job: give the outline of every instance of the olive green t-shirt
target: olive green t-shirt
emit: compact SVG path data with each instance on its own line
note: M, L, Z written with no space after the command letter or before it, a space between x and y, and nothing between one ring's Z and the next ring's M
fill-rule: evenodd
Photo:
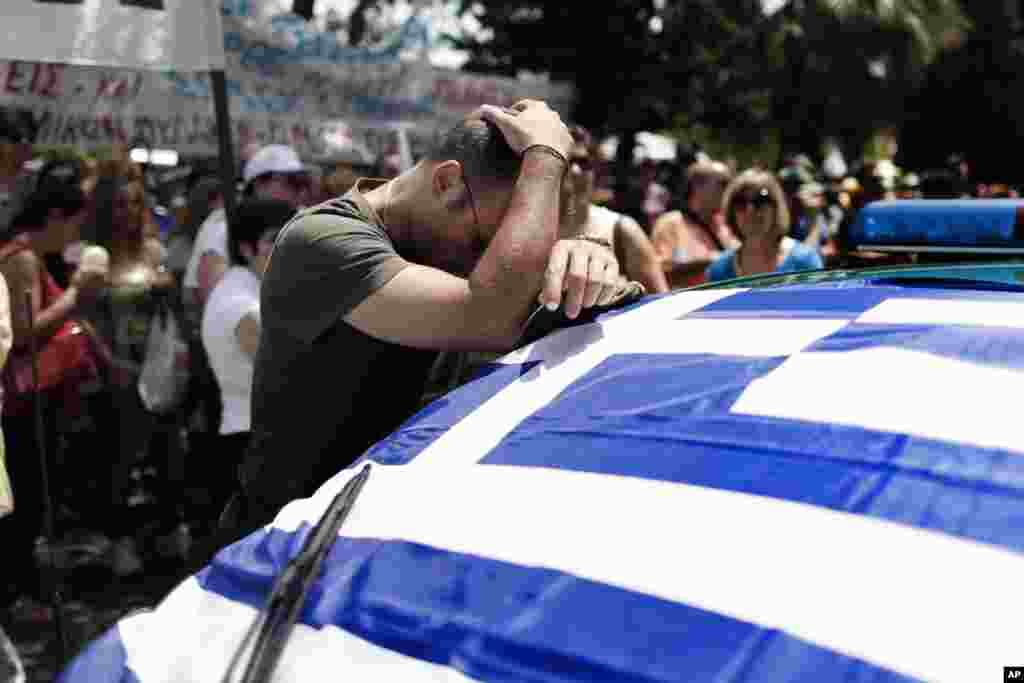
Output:
M295 498L311 495L319 485L349 464L415 412L427 374L438 354L385 342L361 332L343 320L344 316L409 265L397 252L380 219L356 188L345 195L297 214L279 234L261 285L261 340L255 364L252 398L252 442L241 472L247 495L264 505L279 506Z

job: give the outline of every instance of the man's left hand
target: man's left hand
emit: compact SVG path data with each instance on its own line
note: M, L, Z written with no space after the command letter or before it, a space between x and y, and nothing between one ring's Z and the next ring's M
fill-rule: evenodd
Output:
M620 273L618 261L610 248L583 239L570 238L559 240L552 250L545 276L544 285L538 300L550 310L554 310L563 304L566 315L571 319L575 319L583 309L608 303L616 291Z

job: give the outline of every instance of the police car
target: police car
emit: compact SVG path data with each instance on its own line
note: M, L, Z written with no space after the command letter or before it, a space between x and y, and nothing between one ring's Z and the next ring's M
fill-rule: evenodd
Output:
M349 680L354 681L1002 681L1004 667L1024 663L1024 432L1020 397L1024 381L1024 266L1011 261L1024 251L1017 218L1020 202L884 203L866 208L851 238L865 249L919 253L922 265L862 271L830 271L751 278L648 299L553 332L500 359L480 377L435 402L308 498L287 505L270 526L223 550L209 567L180 585L156 610L127 618L84 651L62 674L65 681ZM929 254L998 257L1002 263L923 264Z

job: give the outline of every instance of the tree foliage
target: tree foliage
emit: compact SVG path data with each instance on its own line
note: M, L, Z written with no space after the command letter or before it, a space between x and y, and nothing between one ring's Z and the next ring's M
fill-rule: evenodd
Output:
M592 11L582 5L551 0L466 0L467 8L480 7L477 16L486 31L486 38L464 37L459 44L473 55L466 69L511 75L523 70L548 73L552 79L571 81L576 85L579 99L574 117L586 125L611 128L657 128L669 124L673 113L698 107L717 113L727 107L714 96L738 65L743 49L733 50L732 65L722 62L723 45L743 47L746 29L759 13L757 0L743 0L660 3L653 0L613 0L593 5ZM696 101L700 96L710 96L708 103Z
M1016 96L1024 82L1024 47L1019 38L1022 26L1019 0L789 0L768 17L762 12L762 0L608 0L590 5L556 0L461 0L461 12L474 14L483 30L451 38L453 45L470 53L467 70L513 76L523 70L574 83L578 95L572 118L600 132L619 134L622 167L631 156L631 136L639 130L712 131L717 137L756 148L765 139L779 140L781 155L799 151L815 155L826 137L839 140L848 156L859 156L867 140L881 128L901 130L903 156L909 165L931 164L955 151L977 155L981 164L1009 173L1004 142L1024 134L1024 119L1016 115ZM358 0L342 22L350 44L373 39L373 15L394 5L395 0Z
M767 85L752 78L764 58L758 51L763 41L756 30L761 15L760 0L699 0L667 2L656 0L609 0L589 7L557 0L464 0L465 11L473 11L484 28L483 37L464 37L458 44L472 55L466 69L513 76L521 70L547 73L552 79L572 82L576 88L575 121L603 133L617 133L620 139L618 163L622 182L632 156L634 135L641 130L659 130L679 125L709 124L747 133L759 131L769 113Z
M374 31L374 27L371 21L371 15L375 12L393 8L396 0L357 0L347 15L330 16L332 28L348 46L358 46L380 38ZM292 0L291 8L292 12L309 20L321 9L316 0Z
M779 13L774 38L782 47L782 68L774 74L774 123L781 135L784 152L814 152L823 137L834 137L844 142L848 151L859 151L869 136L880 128L900 126L906 115L907 96L919 87L928 64L940 53L943 43L969 25L955 0L791 0Z
M928 70L923 85L910 101L901 141L901 157L905 164L920 168L940 165L950 153L965 155L979 180L1024 183L1024 170L1013 155L1007 153L1008 145L1024 136L1024 120L1018 112L1019 93L1024 89L1024 41L1021 36L1021 8L1018 2L965 2L963 7L972 27L962 41L943 52Z
M561 0L464 0L464 11L474 11L487 31L483 38L464 37L460 44L473 54L468 69L513 75L521 70L538 71L575 83L579 97L574 117L585 125L626 134L643 129L705 127L740 140L754 141L775 134L781 137L784 151L816 152L824 137L835 137L856 148L879 126L899 125L905 114L905 95L912 91L948 36L968 26L956 0L791 0L772 16L765 16L760 0L615 0L593 5L593 10Z

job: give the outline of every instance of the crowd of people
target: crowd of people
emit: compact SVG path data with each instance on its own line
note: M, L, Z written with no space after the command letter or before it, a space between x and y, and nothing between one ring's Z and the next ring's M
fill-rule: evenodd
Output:
M123 155L99 161L54 161L32 169L32 144L5 131L0 171L0 357L3 366L3 429L15 511L0 520L0 535L7 549L7 575L0 601L9 619L45 621L50 617L37 565L47 499L53 500L58 534L70 533L116 576L139 574L157 557L179 563L184 573L208 561L215 550L266 523L289 500L307 495L419 409L452 353L509 351L520 341L526 316L540 304L575 319L583 310L621 302L624 292L654 293L742 276L854 264L843 234L860 205L885 197L952 197L968 195L960 169L893 178L871 163L847 178L828 178L804 156L788 160L776 173L761 167L745 169L700 154L681 170L677 187L664 184L652 164L638 165L629 190L617 193L601 181L608 162L587 129L567 125L543 103L527 102L510 109L486 107L445 133L417 165L392 178L359 181L349 168L316 175L289 146L266 145L244 163L241 194L227 203L219 179L198 174L165 217L154 209L142 168ZM146 374L159 368L182 388L160 403ZM1014 196L1010 188L985 188L984 196Z

